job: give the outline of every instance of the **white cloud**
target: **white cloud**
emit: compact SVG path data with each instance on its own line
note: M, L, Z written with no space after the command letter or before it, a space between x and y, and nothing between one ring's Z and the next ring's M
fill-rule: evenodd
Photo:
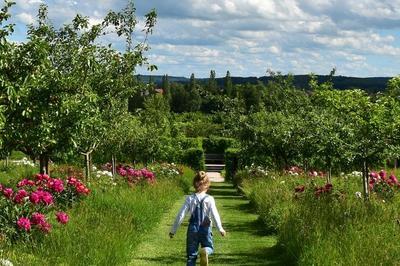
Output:
M23 12L16 15L16 16L18 20L24 24L33 24L35 22L35 18L32 15L25 12Z
M154 6L158 12L158 23L150 40L151 52L149 58L159 65L159 74L188 75L187 71L195 70L197 77L208 76L210 69L216 69L218 73L224 73L228 68L233 75L264 75L267 68L284 72L303 73L310 71L317 73L328 73L334 65L338 67L338 73L350 75L370 75L378 73L383 76L400 68L400 42L398 32L400 28L400 0L221 0L153 0L149 1L134 1L138 11L139 27L143 26L142 15ZM98 24L109 9L119 10L127 4L124 0L54 0L48 1L50 18L57 26L70 21L78 12L89 17L90 24ZM40 0L17 0L16 19L23 24L31 22L36 15ZM102 38L106 42L113 42L115 47L124 47L124 43L113 34ZM136 34L137 41L141 39L141 34Z

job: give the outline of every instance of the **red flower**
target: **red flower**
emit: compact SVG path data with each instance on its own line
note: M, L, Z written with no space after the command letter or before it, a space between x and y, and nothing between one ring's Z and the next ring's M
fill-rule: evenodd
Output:
M6 198L11 199L13 195L13 192L12 188L7 188L3 189L3 194Z
M57 214L56 212L56 217L58 222L62 224L66 224L69 220L69 216L66 213L62 212L58 212Z
M58 179L53 179L53 181L51 183L51 188L55 191L59 193L61 193L64 189L64 184L62 180Z
M53 196L48 192L47 191L43 191L40 196L41 196L41 201L47 205L51 205L53 202Z
M382 170L379 172L379 177L384 180L385 180L387 176L386 171Z
M41 199L39 191L35 191L37 192L32 192L30 196L29 195L29 200L32 202L30 203L37 204L40 202L40 197Z
M391 179L393 183L398 184L398 180L394 174L391 174L389 177L390 181Z
M329 183L327 183L324 188L325 193L326 192L328 192L332 191L333 187L333 185Z
M18 219L17 224L19 228L24 230L26 231L30 231L31 227L31 224L29 219L24 217L22 217Z
M35 212L35 213L32 214L31 221L32 224L35 225L41 224L46 222L46 218L44 214Z
M23 199L28 196L28 194L25 190L21 189L23 190L19 190L15 196L14 201L17 203L22 203Z

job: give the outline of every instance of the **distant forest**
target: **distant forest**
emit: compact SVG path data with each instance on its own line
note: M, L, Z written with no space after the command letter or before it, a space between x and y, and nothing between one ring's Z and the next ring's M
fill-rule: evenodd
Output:
M319 83L324 83L330 79L333 82L334 88L342 90L345 89L361 89L366 91L369 93L375 93L386 90L388 80L392 77L370 77L366 78L352 77L340 76L316 75L317 79ZM232 76L231 78L233 85L239 85L248 83L252 84L256 84L260 82L266 84L274 78L270 76L254 77L236 77ZM294 85L298 88L309 89L310 75L294 75ZM138 79L145 83L153 82L161 87L163 76L159 75L138 75ZM190 82L190 78L183 77L169 76L169 81L179 83L185 84ZM216 78L217 86L223 87L225 78ZM204 84L208 83L209 78L199 78L197 81Z

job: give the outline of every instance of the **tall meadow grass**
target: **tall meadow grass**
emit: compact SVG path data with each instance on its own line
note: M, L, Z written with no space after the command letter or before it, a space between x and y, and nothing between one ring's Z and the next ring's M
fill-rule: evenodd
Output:
M276 231L280 244L284 246L288 256L289 256L300 265L400 265L399 241L400 237L400 192L396 192L394 197L390 200L384 199L373 193L368 201L356 196L356 191L361 191L362 185L361 180L355 177L345 178L338 177L333 179L333 190L329 193L324 193L319 196L315 196L315 187L323 185L326 181L320 178L314 179L276 174L274 178L268 177L243 181L244 191L254 204L262 220L267 228ZM294 188L300 185L305 185L305 191L296 193Z

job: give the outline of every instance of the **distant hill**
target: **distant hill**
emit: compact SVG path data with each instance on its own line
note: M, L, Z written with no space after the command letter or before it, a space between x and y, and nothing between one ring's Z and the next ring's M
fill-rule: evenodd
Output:
M338 76L334 76L333 79L334 87L341 90L344 89L348 89L357 88L365 90L369 92L374 93L385 90L388 81L391 77L374 77L362 78L354 77ZM232 77L233 84L244 84L248 83L255 84L260 81L265 84L272 79L270 76L265 76L261 77ZM310 76L306 75L294 75L294 83L296 87L301 88L307 89ZM159 75L137 75L138 79L145 83L148 83L150 79L156 84L161 85L162 79L163 76ZM191 79L184 77L179 77L169 76L169 82L187 83ZM317 75L318 82L324 82L328 80L329 76ZM222 87L224 83L224 78L217 78L217 83ZM208 78L199 78L198 81L205 84L208 80Z

